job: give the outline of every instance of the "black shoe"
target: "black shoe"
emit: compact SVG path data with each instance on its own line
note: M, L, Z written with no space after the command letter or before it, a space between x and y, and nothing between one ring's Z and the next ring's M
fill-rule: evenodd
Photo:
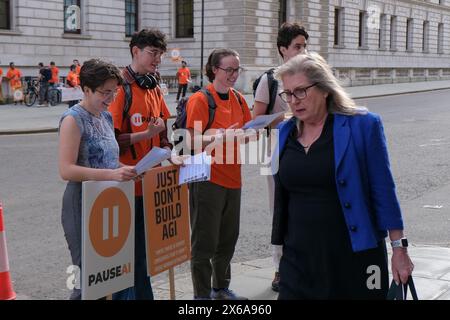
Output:
M272 290L276 292L279 292L280 273L279 272L275 272L275 275L271 285L272 286Z

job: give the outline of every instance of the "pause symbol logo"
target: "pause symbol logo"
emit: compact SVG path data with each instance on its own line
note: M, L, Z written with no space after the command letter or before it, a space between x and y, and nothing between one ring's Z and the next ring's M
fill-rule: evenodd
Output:
M123 247L129 235L131 224L131 211L128 199L124 193L119 188L110 188L103 191L97 198L92 208L89 223L89 234L93 247L98 254L104 257L110 257L116 255Z

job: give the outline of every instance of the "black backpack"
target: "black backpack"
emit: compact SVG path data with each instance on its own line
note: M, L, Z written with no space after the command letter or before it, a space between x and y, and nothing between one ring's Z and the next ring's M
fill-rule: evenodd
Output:
M172 125L173 131L180 129L186 129L187 113L186 109L189 98L182 98L178 103L176 109L176 117L175 121ZM208 122L203 132L203 133L207 131L211 126L214 120L216 108L216 105L213 97L210 91L205 88L201 88L203 89L198 90L207 97L208 101L208 105L209 117ZM232 88L233 92L237 98L242 109L243 114L244 113L244 109L240 94L236 90ZM175 146L183 141L184 136L179 136L177 140L174 141Z
M258 77L253 83L252 90L253 88L253 95L255 98L256 92L256 91L263 75L267 74L269 95L270 101L267 107L265 114L271 114L274 107L275 102L278 88L278 82L273 76L275 68L271 68Z
M46 82L50 81L52 77L52 73L50 68L46 67L44 67L43 69L42 67L41 73L43 77L43 81Z

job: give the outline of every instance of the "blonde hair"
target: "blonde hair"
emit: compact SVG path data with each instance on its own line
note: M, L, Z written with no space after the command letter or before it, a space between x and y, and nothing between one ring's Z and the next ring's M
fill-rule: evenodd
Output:
M349 96L339 83L325 59L317 53L309 52L308 53L300 54L292 58L287 62L276 69L274 75L276 79L280 80L287 75L294 75L298 73L301 73L308 78L311 84L316 83L316 87L322 91L328 93L327 102L327 112L335 114L352 115L365 114L368 112L367 108L358 106L355 103Z

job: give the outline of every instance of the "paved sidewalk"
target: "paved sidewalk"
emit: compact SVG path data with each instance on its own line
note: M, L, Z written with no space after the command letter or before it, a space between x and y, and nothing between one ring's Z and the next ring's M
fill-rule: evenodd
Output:
M450 300L450 248L437 247L433 246L411 245L408 251L415 266L413 276L418 296L420 300ZM251 300L277 300L277 293L271 290L271 284L274 274L274 270L271 257L268 258L232 264L232 279L230 288L240 295L247 297ZM193 296L193 291L190 273L187 274L175 275L175 284L176 300L192 300ZM169 284L168 279L153 281L153 291L157 300L167 300L170 298L169 289ZM388 250L390 260L392 250Z
M0 105L0 135L11 134L18 134L42 132L52 132L57 131L60 118L63 113L67 108L67 104L63 104L53 107L38 107L35 105L31 107L27 107L24 105ZM345 88L353 98L358 99L398 94L417 93L415 92L450 89L450 80L447 81L436 81L408 83L390 84L369 86L349 87ZM175 100L176 94L169 94L166 99L171 114L175 116L175 110L176 104ZM250 107L253 103L253 96L250 94L244 95Z

